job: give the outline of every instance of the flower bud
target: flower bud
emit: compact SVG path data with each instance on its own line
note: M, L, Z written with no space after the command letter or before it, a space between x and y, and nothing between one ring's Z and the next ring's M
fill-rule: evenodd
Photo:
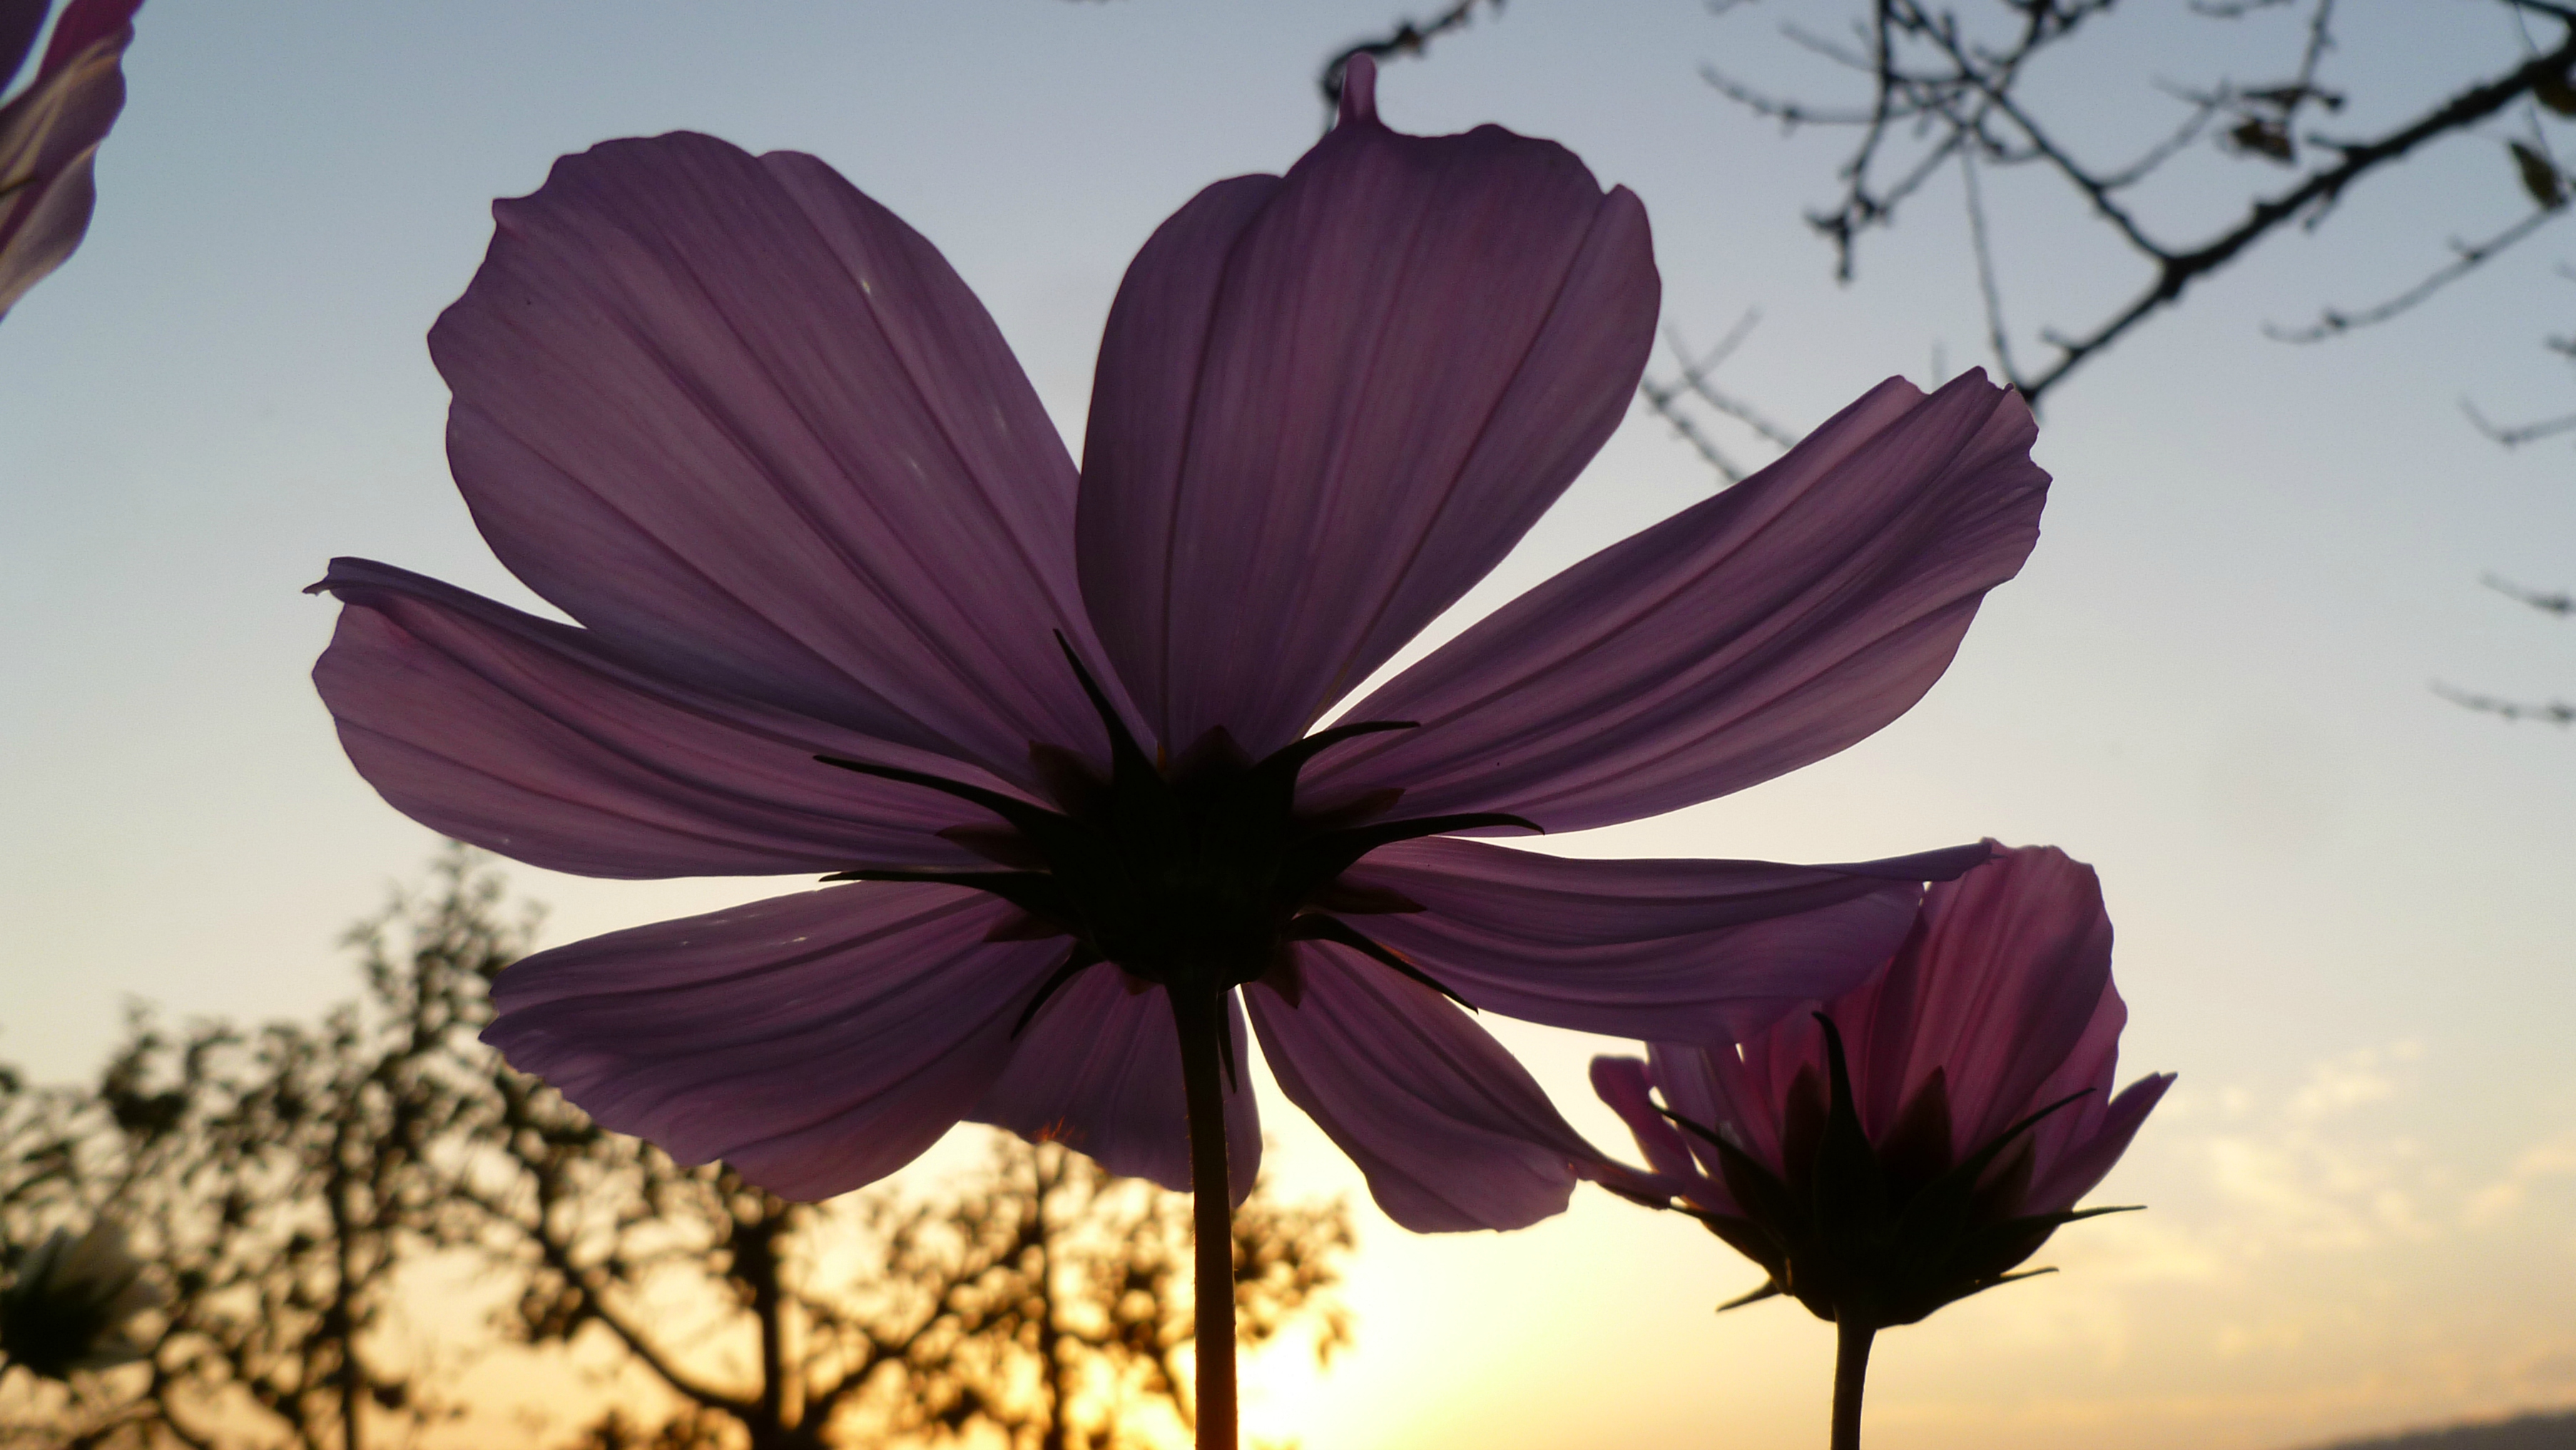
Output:
M1878 1328L1916 1322L1948 1302L2042 1270L2015 1272L2060 1225L2118 1209L2074 1209L2116 1160L2172 1079L2154 1075L2109 1098L2124 1007L2110 979L2111 929L2093 872L2051 848L2017 849L1927 892L1914 931L1887 966L1841 999L1733 1046L1650 1045L1651 1060L1597 1058L1594 1084L1631 1127L1655 1172L1627 1178L1621 1192L1690 1213L1768 1272L1769 1281L1737 1304L1785 1293L1832 1322Z

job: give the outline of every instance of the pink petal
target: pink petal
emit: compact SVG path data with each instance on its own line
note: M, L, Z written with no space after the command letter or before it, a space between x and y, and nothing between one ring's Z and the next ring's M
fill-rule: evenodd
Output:
M1302 991L1293 1006L1265 979L1245 994L1254 1026L1279 1086L1363 1169L1376 1202L1397 1224L1417 1232L1520 1228L1566 1208L1576 1178L1596 1175L1603 1156L1565 1123L1525 1068L1439 995L1343 948L1307 944L1296 949Z
M1598 1056L1591 1063L1590 1078L1597 1094L1627 1125L1654 1172L1687 1183L1689 1196L1709 1207L1702 1197L1702 1175L1695 1164L1683 1134L1657 1110L1651 1095L1652 1085L1645 1062L1637 1058Z
M455 393L448 434L453 473L495 554L532 588L613 643L670 675L1025 778L1031 740L1089 747L1101 731L1054 641L1058 629L1095 660L1070 558L1075 480L1069 457L989 317L929 243L813 158L784 152L757 159L712 137L677 135L609 143L559 161L538 193L496 204L496 238L472 285L430 334L433 357Z
M792 1198L824 1199L883 1177L918 1155L972 1109L1010 1059L1010 1029L1062 949L1043 942L986 942L986 933L1013 910L991 897L950 886L872 884L815 891L602 936L532 956L504 971L493 991L497 1016L483 1034L517 1069L541 1076L607 1128L648 1138L686 1164L724 1158L756 1183Z
M1221 724L1257 756L1291 740L1491 568L1576 475L1621 419L1650 347L1659 291L1642 206L1624 188L1606 194L1570 152L1488 126L1453 138L1401 137L1367 113L1364 83L1342 122L1283 179L1241 177L1210 188L1164 225L1130 268L1104 335L1084 462L1078 538L1084 594L1115 666L1162 739L1181 747Z
M669 682L584 631L536 618L424 577L364 560L341 559L323 584L347 605L313 676L353 764L395 807L431 828L548 869L622 878L827 871L863 864L970 864L978 859L930 833L981 816L974 808L929 792L826 767L812 758L824 752L920 768L922 756L741 698Z
M1022 1033L1006 1070L968 1117L1010 1129L1034 1141L1058 1141L1093 1158L1113 1173L1141 1177L1180 1193L1192 1190L1188 1124L1177 1035L1168 993L1159 988L1131 993L1124 973L1105 964L1092 967L1059 989ZM1237 1205L1248 1195L1258 1174L1262 1146L1254 1095L1239 1077L1249 1066L1241 1008L1229 999L1228 1010L1239 1088L1227 1094L1229 1187Z
M1423 727L1353 744L1323 758L1309 774L1318 792L1402 786L1408 815L1503 809L1560 832L1655 814L1740 789L1836 752L1896 718L1945 670L1985 591L2015 574L2035 541L2048 476L2027 459L2035 428L2025 405L1972 372L1927 399L1901 379L1883 383L1756 477L1584 561L1496 612L1353 708L1348 718L1417 720Z
M1649 1077L1667 1105L1687 1121L1727 1133L1730 1141L1775 1173L1784 1171L1785 1159L1781 1137L1782 1107L1797 1064L1775 1049L1780 1043L1821 1043L1821 1032L1809 1017L1797 1013L1741 1046L1649 1043ZM1715 1147L1693 1134L1685 1143L1707 1177L1722 1186L1723 1162ZM1821 1049L1813 1057L1821 1064Z
M133 35L130 21L141 0L73 0L58 20L36 80L0 110L0 196L0 314L74 251L86 230L94 202L92 159L122 107L125 91L119 62ZM33 34L23 11L0 19L1 38L17 48L0 71L2 83L24 55L19 30Z
M1865 1121L1875 1128L1891 1123L1904 1098L1937 1067L1945 1071L1955 1145L1967 1152L2046 1103L2041 1090L2076 1050L2101 1011L2110 982L2112 930L2093 871L2052 848L2022 848L1926 893L1922 932L1893 963L1887 975L1831 1008L1856 1065L1866 1063L1866 1086L1855 1083ZM2100 1085L2108 1086L2108 1061L2100 1068Z
M4 90L24 62L43 26L50 0L0 0L0 90Z
M2029 1112L2071 1097L2076 1099L2031 1130L2039 1177L2047 1177L2051 1167L2094 1136L2109 1109L2116 1073L2118 1040L2128 1016L2124 1001L2106 977L2095 1008L2068 1054L2033 1091Z
M131 41L131 20L140 8L143 0L72 0L62 11L48 44L38 77L54 76L84 62L85 53L102 40L110 40L119 51ZM40 3L33 8L41 12L43 7Z
M1847 866L1789 866L1742 861L1574 859L1453 838L1429 838L1383 847L1347 875L1354 884L1391 889L1427 908L1419 913L1351 916L1354 927L1405 956L1477 1008L1573 1030L1652 1040L1732 1040L1759 1030L1790 1010L1848 988L1885 963L1912 925L1924 878L1955 875L1986 856L1982 846Z
M2063 1158L2036 1175L2022 1211L2037 1214L2067 1210L2100 1183L2129 1145L2140 1126L2175 1080L2173 1073L2145 1076L2118 1095L2101 1115L2090 1136L2072 1145Z

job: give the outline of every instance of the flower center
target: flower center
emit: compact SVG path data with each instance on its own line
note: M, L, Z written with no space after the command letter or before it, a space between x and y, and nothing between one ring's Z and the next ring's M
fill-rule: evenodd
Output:
M940 833L1007 869L991 871L850 870L828 880L931 881L983 890L1012 903L1021 913L995 930L995 938L1070 937L1070 953L1020 1019L1022 1027L1054 991L1089 966L1107 962L1144 982L1196 995L1220 993L1268 975L1294 1001L1293 942L1336 941L1458 999L1400 955L1350 927L1342 916L1422 910L1399 894L1345 884L1339 876L1372 850L1396 841L1502 823L1540 829L1522 818L1496 812L1383 820L1402 792L1383 789L1329 810L1300 811L1294 797L1301 768L1326 749L1363 735L1413 727L1411 722L1359 722L1316 732L1254 762L1221 726L1168 763L1149 758L1068 644L1065 656L1108 733L1112 769L1105 780L1069 750L1033 744L1032 757L1056 809L929 774L820 755L825 764L940 791L990 811L1001 822L962 825Z

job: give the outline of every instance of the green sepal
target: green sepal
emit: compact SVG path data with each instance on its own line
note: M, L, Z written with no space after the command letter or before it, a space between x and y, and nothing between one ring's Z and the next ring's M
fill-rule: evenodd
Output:
M1717 1306L1716 1312L1722 1313L1781 1295L1785 1292L1775 1280L1767 1280L1764 1284Z
M1682 1211L1697 1219L1715 1236L1765 1269L1777 1281L1786 1276L1794 1245L1772 1227L1749 1218L1685 1206Z
M1809 1215L1790 1186L1756 1159L1716 1131L1675 1114L1668 1109L1658 1110L1673 1123L1714 1146L1720 1158L1722 1182L1749 1219L1770 1229L1786 1243L1790 1236L1803 1237Z
M1834 1023L1822 1013L1814 1014L1824 1033L1829 1075L1829 1093L1826 1123L1818 1146L1812 1191L1814 1220L1818 1233L1828 1241L1853 1246L1872 1245L1886 1238L1895 1225L1885 1172L1856 1112L1842 1040Z

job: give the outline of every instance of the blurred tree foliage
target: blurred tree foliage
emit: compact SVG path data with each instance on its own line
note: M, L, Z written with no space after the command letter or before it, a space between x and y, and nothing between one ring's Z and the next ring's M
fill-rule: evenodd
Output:
M644 1143L601 1130L542 1083L510 1070L477 1041L492 978L527 949L536 917L507 904L500 876L459 846L439 859L429 883L352 930L366 995L310 1024L164 1026L142 1011L94 1087L31 1087L0 1073L0 1274L13 1274L51 1229L110 1220L125 1227L167 1302L141 1325L147 1359L59 1384L0 1367L0 1448L353 1450L414 1444L438 1426L478 1425L462 1377L512 1356L568 1380L558 1406L572 1422L513 1438L589 1450L821 1450L829 1446L993 1443L1061 1450L1150 1445L1187 1425L1191 1326L1188 1200L1105 1172L1077 1153L998 1135L986 1162L931 1191L892 1185L822 1204L792 1204L747 1184L721 1164L685 1168ZM1335 1288L1353 1238L1343 1203L1284 1204L1260 1190L1235 1217L1238 1323L1247 1347L1303 1327L1327 1357L1351 1336ZM420 1295L462 1282L502 1303L483 1333L438 1333Z

